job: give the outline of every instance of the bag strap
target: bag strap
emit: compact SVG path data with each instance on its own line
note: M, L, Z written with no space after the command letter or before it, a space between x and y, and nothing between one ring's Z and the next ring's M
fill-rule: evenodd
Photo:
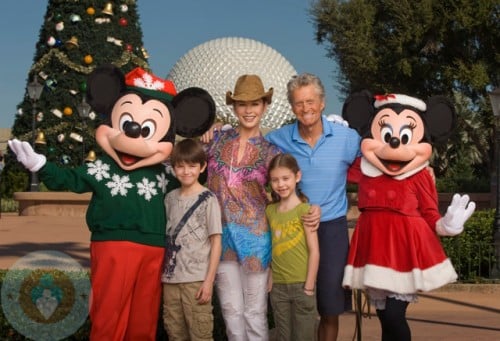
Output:
M186 223L189 218L200 204L208 198L211 194L211 192L207 190L208 191L203 191L199 196L197 200L186 212L181 219L177 225L171 238L174 243L178 234L183 227Z

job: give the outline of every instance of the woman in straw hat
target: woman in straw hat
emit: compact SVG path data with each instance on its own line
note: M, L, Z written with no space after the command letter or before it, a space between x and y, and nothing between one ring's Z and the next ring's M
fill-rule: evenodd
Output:
M216 278L216 286L229 340L268 340L267 305L267 286L269 267L271 256L271 238L265 215L265 210L268 200L265 186L267 182L267 168L271 159L281 152L278 148L265 140L260 131L260 122L272 99L273 89L266 91L258 75L243 75L238 78L233 92L228 91L226 95L226 103L233 106L234 113L238 120L238 125L234 128L218 131L207 145L208 161L208 172L207 185L217 196L222 209L223 234L222 239L222 255Z

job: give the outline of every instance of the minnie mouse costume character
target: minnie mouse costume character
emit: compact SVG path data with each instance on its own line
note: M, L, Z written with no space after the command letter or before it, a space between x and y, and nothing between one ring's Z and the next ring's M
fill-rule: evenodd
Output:
M427 102L401 94L393 94L374 97L367 91L349 96L343 108L343 116L362 137L361 145L360 174L351 173L349 178L358 180L358 207L361 212L353 234L343 280L343 285L350 288L366 290L381 322L383 341L394 340L402 341L411 339L411 333L406 318L406 310L409 303L417 300L417 292L433 290L456 280L457 275L450 261L445 254L438 236L453 236L462 232L464 223L475 211L475 202L469 202L469 196L456 194L443 218L438 211L438 198L433 178L426 169L432 153L432 143L445 142L455 125L455 110L446 98L439 96L429 98Z
M106 65L98 68L90 74L87 83L87 100L93 110L105 116L105 122L96 128L96 140L106 154L96 161L73 169L61 168L46 160L45 156L34 152L29 143L16 140L8 141L9 146L23 165L32 172L38 172L42 181L52 190L70 190L78 193L93 192L86 215L87 224L91 233L91 282L92 286L90 314L92 325L90 339L95 340L155 340L161 292L161 277L164 254L166 219L164 204L164 196L173 183L173 176L167 173L163 163L172 151L176 133L185 137L200 135L211 125L215 115L215 104L207 92L198 88L189 88L177 94L173 83L159 78L138 67L125 76L116 66Z

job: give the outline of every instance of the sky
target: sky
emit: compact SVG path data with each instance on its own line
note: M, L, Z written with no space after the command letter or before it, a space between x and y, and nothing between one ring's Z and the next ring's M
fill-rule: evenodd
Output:
M197 46L213 39L228 37L241 37L256 40L271 47L281 54L295 69L298 73L307 72L318 75L324 84L326 92L326 103L325 114L340 113L343 101L336 88L336 62L327 58L325 46L315 43L314 27L308 14L309 0L183 0L179 1L163 0L137 0L144 45L149 55L148 62L154 74L165 78L170 70L181 57ZM27 83L28 72L34 61L35 48L47 6L47 1L39 0L3 0L0 15L0 34L3 46L0 56L0 128L10 128L13 124L16 113L16 106L21 102Z

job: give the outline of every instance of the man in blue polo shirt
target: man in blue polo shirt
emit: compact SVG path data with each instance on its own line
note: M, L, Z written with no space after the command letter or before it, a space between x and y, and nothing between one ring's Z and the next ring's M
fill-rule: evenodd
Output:
M346 184L348 169L359 155L360 138L356 131L341 124L329 122L322 114L325 107L325 94L323 85L318 77L310 74L302 74L291 79L287 85L288 99L298 121L268 133L265 137L284 152L292 154L298 161L302 174L300 188L308 197L311 203L321 207L321 216L318 234L320 250L320 261L317 280L317 307L321 317L318 332L319 341L336 340L338 333L339 315L352 307L350 291L342 289L342 279L347 256L349 243L346 217L347 209Z

